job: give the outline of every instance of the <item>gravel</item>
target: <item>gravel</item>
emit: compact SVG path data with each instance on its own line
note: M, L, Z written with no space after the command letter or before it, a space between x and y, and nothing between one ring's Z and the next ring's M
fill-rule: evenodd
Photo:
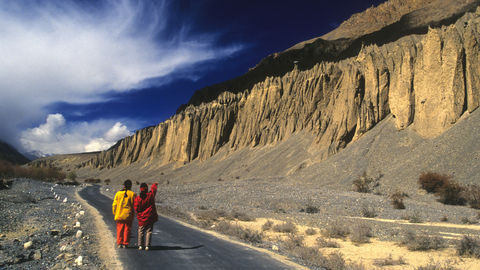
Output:
M452 206L439 203L433 195L425 194L420 190L413 196L409 195L404 201L406 209L402 210L394 209L387 194L360 193L352 191L341 191L328 189L313 185L300 184L281 178L272 178L268 179L240 179L228 181L215 181L204 183L172 184L160 184L156 198L159 205L159 210L163 208L175 209L179 212L190 214L208 210L221 210L228 213L234 211L246 214L253 217L261 217L287 221L290 220L298 224L316 227L321 229L335 222L342 222L346 224L363 223L370 225L374 235L378 240L395 241L400 241L405 231L413 231L431 235L480 235L480 230L466 227L464 222L465 218L474 223L478 224L480 217L480 211L464 206ZM102 191L110 196L122 188L119 186L103 186ZM363 214L365 207L376 213L376 218L365 218ZM310 207L319 211L314 213L307 213L306 209ZM452 242L459 239L446 237ZM138 187L134 185L133 190L138 193ZM421 223L412 223L407 220L415 220ZM448 221L442 221L446 216ZM419 196L422 200L415 200ZM432 222L440 225L428 224Z
M0 190L0 211L2 215L0 222L0 269L105 269L105 267L97 254L97 239L93 219L76 199L75 194L78 187L57 185L52 183L47 183L26 179L15 179L10 189ZM76 238L77 230L82 230L82 237ZM81 224L80 229L74 226L78 220ZM78 264L78 257L82 255L82 264Z

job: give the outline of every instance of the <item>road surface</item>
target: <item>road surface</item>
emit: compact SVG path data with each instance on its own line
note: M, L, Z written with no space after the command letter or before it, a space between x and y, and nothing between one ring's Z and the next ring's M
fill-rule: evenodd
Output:
M155 223L152 239L152 246L150 251L137 250L137 223L135 219L129 249L118 249L118 256L125 269L206 269L210 270L215 269L296 269L275 259L265 253L262 253L250 248L217 238L210 234L184 226L172 220L159 216L159 221ZM115 224L111 210L112 200L99 192L99 186L88 186L80 191L79 195L91 205L97 209L115 238Z

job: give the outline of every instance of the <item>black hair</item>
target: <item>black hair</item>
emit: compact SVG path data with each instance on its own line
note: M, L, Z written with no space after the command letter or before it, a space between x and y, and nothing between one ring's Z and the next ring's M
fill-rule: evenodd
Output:
M126 190L130 190L132 186L132 181L130 180L125 180L123 184L124 185L124 189Z
M125 198L129 197L127 195L127 190L130 190L132 186L132 181L130 180L125 180L124 183L123 182L125 192L124 196Z

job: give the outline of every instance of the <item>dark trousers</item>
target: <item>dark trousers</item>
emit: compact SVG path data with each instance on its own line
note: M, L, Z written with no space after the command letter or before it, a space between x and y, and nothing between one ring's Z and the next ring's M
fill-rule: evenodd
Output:
M148 225L138 227L138 245L140 246L144 246L149 247L151 244L151 240L153 228L153 223ZM144 244L145 242L145 246Z

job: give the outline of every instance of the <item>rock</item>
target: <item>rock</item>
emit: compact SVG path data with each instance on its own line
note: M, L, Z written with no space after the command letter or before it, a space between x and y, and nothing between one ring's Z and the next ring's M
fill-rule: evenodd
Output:
M81 225L79 221L77 221L74 226L76 228L80 227Z
M0 238L5 238L7 236L4 234L0 234Z
M51 230L50 233L51 236L58 236L60 232L61 231L55 230Z
M65 199L64 198L63 203L65 203L69 200L68 199L66 196Z
M42 258L42 254L40 250L36 250L33 255L33 259L36 260L40 260Z
M29 242L24 243L23 247L25 248L23 249L28 249L32 247L33 243L32 241L27 241Z
M85 215L85 211L83 210L78 213L82 216Z
M17 264L25 262L30 260L29 256L25 256L24 254L19 254L15 256L13 260L13 264Z
M82 238L83 232L80 230L79 229L76 233L76 238L78 239Z
M78 256L76 260L75 258L75 264L79 266L83 265L83 258L82 256Z
M276 245L272 245L271 249L274 251L278 251L279 249L280 248Z
M206 160L219 152L222 147L229 153L250 147L262 147L277 144L300 132L312 135L315 139L314 145L305 147L320 161L344 148L350 143L357 140L389 115L394 117L398 130L410 127L423 137L435 137L442 134L456 123L466 111L471 112L480 107L480 45L480 15L475 13L449 18L458 20L451 25L428 29L433 20L444 20L429 9L418 11L416 20L401 19L396 27L409 27L428 30L426 34L406 35L380 46L373 42L363 47L358 39L359 48L349 47L350 51L359 52L346 58L338 58L334 51L343 56L342 49L327 41L316 40L309 50L300 48L297 53L298 59L312 62L308 67L300 68L294 67L288 53L279 53L268 57L249 73L239 78L203 89L195 93L190 102L169 119L157 125L139 130L134 134L121 140L108 150L100 152L90 160L76 165L101 169L125 166L138 162L160 166L170 164L181 166L194 160ZM458 10L465 6L451 4L458 1L437 1L439 6L431 9L438 12L443 8ZM286 168L280 174L287 174L290 168ZM424 13L425 18L417 16Z

